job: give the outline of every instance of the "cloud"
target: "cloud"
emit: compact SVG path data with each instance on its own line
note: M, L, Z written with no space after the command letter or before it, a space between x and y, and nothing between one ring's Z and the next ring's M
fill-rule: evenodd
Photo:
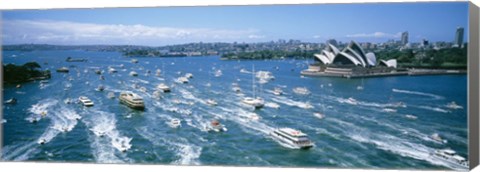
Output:
M204 28L185 28L148 26L139 24L133 25L111 24L104 24L84 23L63 21L41 20L3 20L3 42L7 44L28 43L68 44L126 44L149 45L162 45L166 44L205 41L203 42L213 41L242 41L252 39L260 39L266 37L261 35L260 31L253 29L235 30Z
M346 35L346 37L351 38L400 38L401 36L401 32L400 32L393 34L381 32L375 32L373 33L362 33Z

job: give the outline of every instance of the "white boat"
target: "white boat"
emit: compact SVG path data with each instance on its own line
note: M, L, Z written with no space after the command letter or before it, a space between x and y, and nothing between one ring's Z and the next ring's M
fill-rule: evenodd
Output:
M142 97L139 96L131 92L122 92L119 97L121 103L122 103L133 109L144 110L145 108L144 102Z
M16 104L17 103L17 99L16 98L12 98L7 100L6 99L5 104Z
M409 119L415 120L419 117L412 115L408 114L404 116Z
M281 88L276 87L275 89L274 87L273 94L278 96L283 94L283 92Z
M157 87L157 89L162 91L165 92L170 92L171 91L170 88L171 87L169 87L165 84L164 83L160 83Z
M217 120L212 120L210 124L206 126L206 130L208 131L221 132L226 132L227 130L227 128Z
M219 77L223 75L222 71L220 70L216 70L214 75L215 77Z
M40 139L39 139L37 143L42 145L46 143L46 139L42 138Z
M147 92L147 88L145 87L140 87L140 89L139 90L143 92Z
M346 100L344 101L347 103L353 105L357 105L358 104L357 100L351 97Z
M115 98L115 93L113 92L109 92L107 95L108 98L111 99Z
M216 106L218 104L215 100L211 99L207 99L206 102L206 104L213 106Z
M313 147L314 146L313 142L309 139L307 135L302 132L301 131L290 128L281 128L273 131L270 134L273 138L277 140L294 148L301 149L308 149Z
M363 90L365 88L362 86L357 86L356 89L359 90Z
M175 118L173 119L169 122L169 126L173 128L177 128L181 126L181 122L180 119Z
M242 102L248 105L252 106L256 108L262 108L264 105L264 100L258 97L254 98L250 97L247 97L243 99Z
M395 109L388 108L384 108L383 110L382 108L382 111L390 113L394 113L398 111Z
M70 70L66 67L63 67L59 68L55 71L59 72L68 73L69 71Z
M108 69L109 73L117 73L117 70L115 68L111 67Z
M238 86L233 86L232 89L233 91L238 93L241 92L241 88Z
M138 63L138 60L136 59L132 59L131 62L134 63Z
M161 71L162 70L158 69L157 68L155 76L156 75L158 77L162 76L161 75Z
M87 106L92 106L94 105L93 101L91 101L88 97L84 96L81 96L80 95L79 100L83 105L89 107Z
M193 74L191 73L186 73L185 76L187 78L193 78Z
M188 78L184 77L179 77L177 80L178 83L188 83L189 82Z
M132 71L128 74L131 76L138 76L138 73L134 71Z
M306 87L295 87L293 90L294 93L301 95L307 95L311 93Z
M314 116L320 119L326 118L325 117L325 116L319 112L317 112L313 113Z
M429 154L437 159L438 159L451 165L456 168L467 169L469 168L469 162L463 157L457 154L454 150L448 149L438 149L440 150L435 150L433 153Z
M64 101L65 104L71 104L73 102L70 98L66 98Z
M255 69L253 65L252 69L253 73L252 74L252 87L253 97L246 97L241 101L245 104L255 107L256 109L261 108L264 106L264 100L261 98L256 96L255 81L255 75L254 77Z
M453 101L449 103L445 106L448 108L453 109L463 109L463 107L455 103L457 102Z
M104 91L105 87L103 85L99 85L96 89L96 91Z
M267 82L271 80L274 80L275 78L272 74L271 72L267 71L259 71L256 73L256 77L260 79L261 80L265 80Z
M441 136L437 133L433 133L430 137L431 139L438 143L443 144L447 143L448 141L440 137Z

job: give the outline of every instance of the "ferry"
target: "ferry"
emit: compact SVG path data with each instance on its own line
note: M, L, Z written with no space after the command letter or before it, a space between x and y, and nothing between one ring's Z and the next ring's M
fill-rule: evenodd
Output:
M299 149L308 149L313 147L314 146L313 142L309 139L307 135L302 132L301 131L290 128L279 128L281 129L277 129L270 133L275 139L279 141Z
M170 87L169 88L166 84L162 83L158 85L157 88L158 89L163 91L164 92L170 92L170 90L171 92Z
M131 92L122 92L119 97L121 103L122 103L133 109L144 110L145 108L144 102L142 97L139 96Z
M438 149L440 150L436 150L430 155L440 160L459 168L464 168L468 169L469 168L469 164L467 160L463 157L457 154L456 153L454 150L448 149Z
M94 104L89 98L84 96L81 96L80 95L79 100L84 106L90 107L88 106L93 106Z
M211 121L210 125L207 125L206 128L207 131L222 132L226 132L227 130L227 128L217 120L212 120L214 121Z

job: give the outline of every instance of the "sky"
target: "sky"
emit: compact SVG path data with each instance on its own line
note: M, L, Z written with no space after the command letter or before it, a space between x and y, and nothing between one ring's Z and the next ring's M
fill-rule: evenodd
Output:
M360 42L385 42L391 39L399 40L402 32L409 31L409 42L418 42L424 38L431 42L442 41L450 42L454 40L456 28L461 27L465 28L464 40L468 40L468 2L441 2L439 3L385 3L339 4L293 5L233 6L186 7L128 8L65 9L47 10L8 10L2 11L2 43L7 44L20 44L24 43L70 45L96 45L101 44L124 45L143 45L156 46L196 42L263 42L281 39L296 39L309 42L324 42L328 39L335 39L343 42L353 40Z

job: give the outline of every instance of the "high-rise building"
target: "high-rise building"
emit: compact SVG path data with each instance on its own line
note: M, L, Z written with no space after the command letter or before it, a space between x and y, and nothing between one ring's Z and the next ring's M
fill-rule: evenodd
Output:
M408 32L406 31L402 33L401 38L401 42L402 46L407 44L408 42Z
M461 48L463 45L464 29L463 27L458 27L456 31L454 43L454 46L459 47Z

